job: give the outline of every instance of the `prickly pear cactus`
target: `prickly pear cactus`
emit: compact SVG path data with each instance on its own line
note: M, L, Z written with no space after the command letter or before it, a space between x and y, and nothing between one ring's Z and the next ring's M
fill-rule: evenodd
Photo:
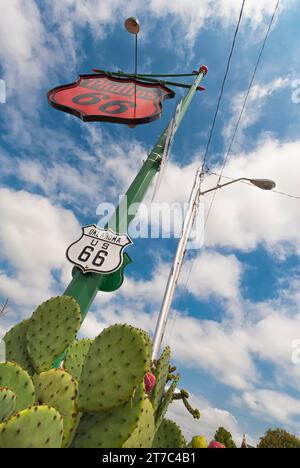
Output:
M27 346L27 341L26 337L30 320L25 320L18 324L14 327L5 335L4 340L6 348L6 360L11 362L15 362L28 372L31 375L33 375L34 371L30 357L28 353Z
M80 421L72 446L74 448L121 448L124 443L129 439L137 427L143 413L145 399L145 395L143 385L140 385L135 393L134 397L126 403L112 410L105 412L101 412L93 414L89 413L83 415Z
M161 403L156 413L156 430L158 430L167 412L169 406L173 400L173 396L180 378L180 374L177 374L174 379L174 380L162 399Z
M151 448L153 441L155 433L155 423L153 406L146 397L143 402L142 413L136 428L132 434L127 441L123 444L122 448Z
M27 348L35 369L39 373L51 368L55 359L61 355L65 350L74 340L81 324L81 319L80 308L78 304L73 298L65 296L61 296L49 300L40 305L33 314L28 327L27 336Z
M190 404L188 400L189 396L189 393L185 390L181 390L182 400L188 412L192 415L194 419L200 419L201 415L199 410L196 408L194 409Z
M20 411L33 405L35 400L35 393L33 383L28 373L16 364L8 362L6 363L0 363L0 386L7 387L11 389L15 393L16 397L16 411Z
M66 353L64 360L64 369L67 371L79 382L80 380L82 369L85 359L91 345L92 340L86 339L82 339L76 341L69 346Z
M63 433L63 427L62 418L58 412L53 408L44 406L36 406L22 411L10 418L7 422L0 424L0 448L60 448L62 443Z
M16 406L16 396L14 392L8 388L2 387L0 387L0 423L5 419L9 417L14 413Z
M48 405L55 408L63 418L63 426L64 432L62 445L62 449L68 446L72 440L74 434L79 421L79 417L76 406L77 383L68 372L58 369L52 369L34 377L34 382L36 390L36 404Z
M78 397L77 399L79 410L85 412L92 412L107 411L121 405L130 399L133 395L135 390L143 381L145 374L150 369L151 357L148 347L143 334L140 330L127 325L115 325L106 329L94 340L86 357L82 372L78 390Z
M186 445L186 441L182 432L178 425L174 422L170 420L164 419L155 435L152 447L155 448L184 448Z
M145 343L148 349L148 353L152 356L153 347L152 344L152 340L149 334L145 330L141 329L137 329L142 335L144 337Z
M168 377L169 373L169 369L170 357L171 352L170 347L166 347L163 352L157 364L155 373L156 381L156 385L153 390L151 399L155 412L161 403Z

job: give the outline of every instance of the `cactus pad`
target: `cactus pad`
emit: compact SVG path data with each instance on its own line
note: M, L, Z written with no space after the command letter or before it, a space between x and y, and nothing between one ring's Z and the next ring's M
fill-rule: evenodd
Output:
M66 371L68 371L79 383L82 370L83 364L90 347L92 340L86 339L83 339L76 341L69 346L66 352L64 363L64 367Z
M63 418L64 435L62 445L63 448L69 445L78 423L79 417L77 411L75 402L77 390L77 382L73 380L72 376L63 370L57 369L52 369L49 371L44 372L34 377L34 381L36 390L36 404L49 405L57 410Z
M155 429L154 412L153 407L149 400L146 398L143 403L142 413L136 428L128 440L123 444L123 448L151 448L153 441L155 433Z
M166 419L164 419L155 435L152 447L155 448L184 448L186 445L186 441L182 432L178 425L174 422Z
M80 327L81 321L80 307L74 299L66 296L62 296L48 300L40 305L33 314L28 327L27 336L27 347L34 366L38 373L42 372L51 368L54 361L58 357L63 353L69 344L73 342Z
M136 329L143 335L146 345L148 349L148 353L152 356L153 347L152 342L152 340L149 334L142 329Z
M54 408L43 406L36 406L22 411L18 413L6 422L0 425L0 448L60 448L61 446L63 434L63 425L61 416Z
M78 406L80 411L91 412L107 411L123 404L131 398L135 390L143 381L145 375L150 366L151 357L148 346L145 341L143 333L139 330L127 325L115 325L106 329L94 340L86 357L82 372L78 390Z
M27 350L27 341L26 336L30 320L25 320L15 326L5 335L4 340L6 347L6 360L11 362L15 362L28 372L31 376L34 372L32 363Z
M156 381L156 385L153 390L151 399L154 410L156 411L161 403L168 377L169 373L169 368L170 356L171 352L170 347L166 347L163 352L157 364L155 373Z
M172 402L173 400L173 396L180 378L180 374L177 374L174 379L174 380L162 399L162 401L156 413L156 430L158 430L167 412L169 406Z
M35 400L35 395L33 383L28 373L16 364L8 362L6 363L0 363L0 386L7 387L11 389L15 393L16 397L16 411L20 411L33 405Z
M14 413L16 405L16 396L14 392L8 388L2 387L0 387L0 422L9 417Z
M111 411L93 414L84 414L81 419L73 442L72 447L77 448L121 448L123 444L127 441L135 430L140 420L144 408L145 394L141 384L135 393L134 398L123 405L118 407Z

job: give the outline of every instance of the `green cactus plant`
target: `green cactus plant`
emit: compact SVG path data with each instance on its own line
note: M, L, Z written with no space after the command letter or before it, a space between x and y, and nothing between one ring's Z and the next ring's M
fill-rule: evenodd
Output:
M78 304L73 298L65 296L61 296L49 300L40 305L33 314L29 324L26 337L27 339L27 348L35 370L39 373L49 369L55 361L74 340L81 324L81 319L80 308Z
M0 447L25 447L126 448L144 448L157 447L184 447L185 441L176 424L164 419L169 406L173 400L181 399L194 418L200 416L198 410L193 410L188 401L189 394L183 390L179 393L175 392L180 376L174 374L176 368L170 366L170 348L165 349L153 372L151 367L152 343L150 337L145 331L126 325L115 325L106 329L94 340L83 340L73 341L79 328L81 319L79 306L74 299L67 297L58 297L43 303L34 313L31 319L24 321L10 330L5 337L7 355L13 362L0 363L0 387L5 387L0 390ZM60 369L50 369L59 361L64 358ZM29 373L33 374L35 389ZM171 386L166 390L169 381Z
M190 396L188 392L186 390L182 389L179 393L174 393L173 396L173 400L182 400L184 405L188 412L192 415L194 419L200 419L201 415L200 416L200 412L198 409L194 409L190 404L188 400Z
M127 441L123 444L122 448L151 448L153 441L155 433L155 425L154 410L152 405L146 397L143 402L142 411L141 417L140 417L136 428L131 435Z
M85 360L78 389L78 397L77 399L79 410L85 412L92 412L107 411L121 405L130 399L134 393L135 389L141 384L147 371L150 367L151 357L147 343L143 334L140 330L127 325L115 325L106 329L95 339L90 348Z
M15 410L19 412L20 411L33 405L35 400L35 392L33 383L28 373L15 363L5 362L7 363L0 363L0 386L9 388L15 393L16 397L16 406Z
M4 387L0 387L0 423L5 419L9 417L14 413L16 406L16 396L14 392L8 388Z
M149 355L152 356L152 353L153 349L152 340L149 334L150 333L148 333L142 329L137 328L136 330L138 330L142 335L145 341L145 342L147 349Z
M68 446L72 440L79 421L79 416L76 405L77 383L68 372L58 369L52 369L34 377L34 382L36 390L36 404L48 405L55 408L63 418L63 426L64 432L62 445L62 449Z
M184 448L186 445L186 441L182 432L178 425L174 422L168 419L164 419L161 424L155 435L152 447L156 449L163 448Z
M79 382L80 380L82 369L85 359L91 345L92 340L86 339L82 339L74 342L67 348L64 360L64 369L67 371Z
M24 410L11 417L7 422L0 424L0 448L60 448L62 443L63 435L63 425L62 418L58 412L53 408L45 406L36 406Z
M6 356L6 361L14 362L19 365L31 375L33 376L34 370L27 348L27 339L26 337L30 320L25 320L13 327L5 336L3 340L5 342Z
M155 421L156 427L156 431L158 431L161 424L167 412L169 406L172 402L173 400L173 396L180 378L180 374L177 374L169 388L163 397L160 405L157 411L156 412Z
M72 444L72 448L120 448L126 443L137 427L142 415L144 406L145 396L143 385L140 385L136 391L132 399L123 405L106 412L99 412L94 414L90 413L84 414L81 419Z
M157 411L162 401L169 373L169 365L171 352L170 347L166 347L157 363L155 371L156 384L152 392L151 400L154 410Z

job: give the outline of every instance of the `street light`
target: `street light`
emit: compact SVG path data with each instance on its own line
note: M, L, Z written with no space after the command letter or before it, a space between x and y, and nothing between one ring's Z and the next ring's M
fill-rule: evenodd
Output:
M267 190L268 191L272 190L276 187L276 183L274 181L266 179L251 179L250 182L257 187L263 190Z
M170 273L164 296L163 302L155 330L153 344L153 360L158 359L159 353L165 330L176 287L184 258L187 244L190 234L198 209L200 198L206 194L238 182L246 181L259 188L262 190L273 190L276 186L274 181L267 179L259 179L239 178L221 185L219 183L217 186L202 192L201 189L201 184L203 180L203 172L199 169L196 174L195 180L191 194L187 214L184 221L181 238L178 244L176 253Z

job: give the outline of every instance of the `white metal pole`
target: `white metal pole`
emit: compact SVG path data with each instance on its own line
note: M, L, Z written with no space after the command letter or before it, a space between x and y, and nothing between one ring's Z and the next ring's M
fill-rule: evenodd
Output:
M187 244L195 218L198 209L200 196L204 195L232 184L242 181L246 181L263 190L273 190L276 185L274 181L267 179L259 179L239 178L226 183L201 192L201 184L204 176L203 172L199 169L196 174L194 183L189 202L189 206L183 226L182 233L169 277L165 293L161 310L159 316L154 336L153 345L153 360L158 359L159 353L165 330L177 283L184 258Z
M176 287L181 269L185 254L187 244L197 211L199 203L199 199L201 194L201 185L203 178L203 172L199 169L196 174L194 183L189 202L188 210L183 225L181 237L177 247L176 253L169 277L159 317L157 323L153 341L153 360L158 359L159 353L165 330Z

